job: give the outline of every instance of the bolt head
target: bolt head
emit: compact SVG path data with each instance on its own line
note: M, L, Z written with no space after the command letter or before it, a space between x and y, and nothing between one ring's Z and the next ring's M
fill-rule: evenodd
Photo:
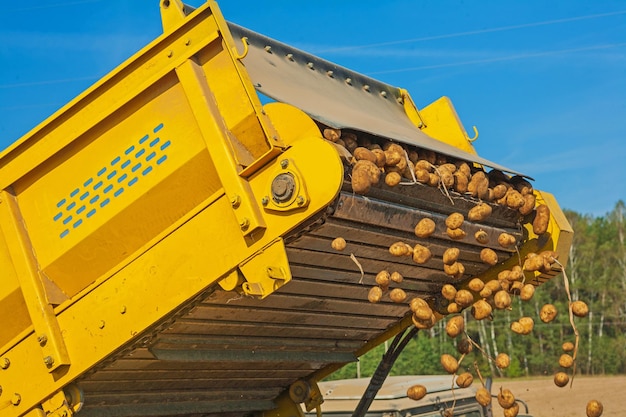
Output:
M11 362L10 362L9 358L3 358L0 362L0 368L4 370L9 368Z
M47 356L42 360L44 360L44 364L48 367L51 367L54 363L54 358L51 356Z
M284 169L288 167L289 163L290 162L286 159L284 159L280 161L280 167Z
M248 218L243 218L240 222L240 226L241 230L247 230L250 225L250 222Z
M12 396L11 400L11 404L15 406L19 405L21 401L21 395L17 393L16 393Z

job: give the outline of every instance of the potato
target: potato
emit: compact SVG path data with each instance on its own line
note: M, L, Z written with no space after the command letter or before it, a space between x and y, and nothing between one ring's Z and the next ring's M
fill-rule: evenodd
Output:
M506 185L502 184L498 184L493 187L493 195L494 199L498 200L502 198L507 194L508 188Z
M386 166L394 166L398 165L401 161L405 159L404 149L400 146L396 144L391 144L384 150L386 158Z
M480 297L485 298L491 297L492 296L494 291L490 288L486 286L481 290L479 292Z
M554 319L557 315L557 310L555 306L551 304L546 304L540 309L539 316L542 322L547 323L548 323L554 320Z
M518 209L524 205L525 203L524 197L517 191L513 189L509 189L505 197L506 197L506 206L507 206L512 209Z
M405 301L407 297L406 293L403 289L399 288L395 288L390 291L389 296L392 301L396 303L401 303Z
M531 284L525 284L522 288L521 286L520 295L520 299L524 301L529 301L533 296L535 292L535 286Z
M468 191L472 196L480 199L484 199L488 194L489 181L487 177L483 171L478 171L473 174L468 184Z
M453 229L447 228L446 232L449 237L454 240L461 240L465 238L466 234L466 233L463 229L459 228L457 229Z
M564 372L557 372L554 376L554 382L558 387L562 387L566 386L569 382L569 376Z
M494 296L494 304L496 308L501 310L510 307L511 303L511 298L508 292L504 290L499 290L501 291L496 292Z
M535 205L536 199L534 195L535 194L525 194L524 196L523 194L524 204L520 207L519 208L519 212L524 216L531 213L533 210Z
M501 280L503 281L498 281L500 284L501 289L507 292L510 292L511 284L511 282L507 280Z
M358 143L357 136L353 133L348 133L342 132L341 139L344 141L346 149L347 149L351 152L352 152L358 147Z
M368 149L364 147L357 147L353 152L353 156L357 161L362 160L366 160L376 164L378 160L377 156L371 151Z
M473 350L473 345L470 339L463 337L458 341L457 346L457 351L462 354L468 354L472 352Z
M453 314L458 313L462 311L462 307L455 302L450 302L446 308L446 310L449 314Z
M401 182L402 177L399 173L395 172L390 172L386 174L385 179L385 184L391 187L393 187L397 185Z
M488 302L482 299L475 302L472 307L471 312L472 316L477 320L482 320L491 316L492 312L492 307Z
M585 317L589 314L589 309L587 305L584 301L578 300L573 302L572 302L571 306L572 312L575 316L580 317Z
M497 280L492 280L485 283L485 287L489 288L494 293L502 289L501 281Z
M410 308L416 318L420 320L429 320L433 314L431 307L426 303L422 304L414 301L417 300L422 300L418 298L413 298L410 303Z
M394 243L389 247L389 251L391 255L399 257L402 256L410 256L413 254L411 246L403 242L399 241Z
M550 217L550 210L546 205L542 204L535 208L535 217L533 221L533 232L537 235L542 235L547 231L549 223Z
M413 249L413 260L418 264L423 264L429 261L432 256L432 254L430 250L425 246L418 244L416 244Z
M376 166L376 164L368 160L359 160L354 164L353 168L352 175L354 175L355 171L358 171L362 170L368 173L370 180L370 184L377 184L380 179L381 172L380 168Z
M565 353L560 356L559 361L559 365L564 368L569 368L573 365L574 361L572 356L568 354Z
M455 172L459 172L469 179L471 176L471 169L468 163L460 161L455 164L457 168L456 167L457 171Z
M512 235L504 232L500 234L498 238L498 242L502 247L507 248L516 244L516 240L515 236Z
M416 181L423 184L428 184L430 181L430 173L423 169L417 168L416 167L415 172Z
M574 343L570 342L564 342L562 345L562 349L564 352L568 352L573 351L575 347Z
M510 408L503 409L503 417L517 417L519 412L519 405L516 401Z
M497 253L493 250L489 248L483 248L480 253L480 259L485 263L492 266L497 264L498 262L498 257Z
M456 378L456 385L461 388L465 388L470 387L473 382L473 377L470 372L465 372L461 374Z
M468 177L464 174L458 171L453 174L454 180L454 189L458 192L462 194L466 193L468 188L468 184L469 182Z
M468 288L473 291L478 292L479 292L483 289L485 285L483 281L481 279L477 278L473 278L468 284Z
M427 393L427 388L422 385L418 384L412 386L407 389L407 397L413 400L419 400L423 398Z
M522 280L523 276L524 278L523 272L521 266L517 265L514 265L511 269L511 271L508 277L509 282L510 281L517 281Z
M465 325L463 317L464 316L458 315L450 318L446 324L446 332L449 337L454 338L456 337L464 331Z
M425 319L420 319L413 314L412 317L413 324L414 324L416 328L423 330L432 328L436 322L436 318L435 318L434 314L431 314L430 318L423 320Z
M390 276L390 280L396 283L400 283L403 281L403 277L399 272L395 271L393 272L392 272Z
M460 213L456 212L451 214L446 218L445 223L448 229L457 229L461 227L464 221L464 216Z
M373 286L369 291L368 296L368 300L372 303L377 303L381 300L383 293L382 289L377 286Z
M416 236L420 238L427 238L433 234L436 228L436 224L432 219L428 218L422 218L417 224L414 231Z
M419 160L419 155L417 151L413 149L408 152L408 157L410 161L414 164Z
M432 172L433 168L433 165L427 161L425 160L417 160L419 161L415 162L415 169L421 169L429 173Z
M532 194L533 190L532 184L524 178L518 175L516 175L509 180L511 184L519 193L523 195Z
M382 288L387 288L389 285L391 281L389 272L385 270L382 270L377 274L375 278L375 282Z
M332 142L337 142L337 140L341 137L342 133L340 129L328 128L323 129L323 134L324 138Z
M474 301L474 297L471 292L467 290L462 289L457 291L454 301L458 304L463 308L469 307Z
M509 279L509 277L511 273L511 270L503 270L499 272L497 276L498 281L510 280Z
M515 398L512 392L508 389L506 389L500 388L500 391L497 396L497 399L500 406L505 409L510 408L515 404Z
M441 171L446 171L450 173L450 174L454 174L456 172L457 168L455 164L450 163L446 163L441 165L437 168Z
M444 264L444 272L448 275L458 279L462 278L462 277L465 272L465 267L459 262L454 262L454 263L450 265Z
M490 405L492 400L491 393L485 387L481 387L477 389L475 396L476 400L481 406L486 407Z
M508 354L504 353L499 353L496 358L495 361L495 365L500 369L505 369L509 367L510 363L510 358Z
M518 321L522 326L524 331L523 334L530 334L533 329L534 325L534 320L530 317L521 317Z
M511 294L520 295L520 298L525 285L521 282L517 281L508 281L507 279L506 283L510 285L508 290ZM531 285L533 284L526 284L531 286L533 290L527 289L525 294L524 297L528 297L528 293L529 295L531 290L534 295L534 286ZM523 299L522 299L524 301L528 301ZM532 298L532 295L529 296Z
M482 221L488 218L492 213L492 207L488 204L484 203L480 203L471 209L470 209L468 213L468 219L471 221Z
M439 185L441 179L440 178L439 174L430 172L432 173L429 173L429 179L427 183L429 186L436 187Z
M335 250L342 251L346 248L347 244L344 238L340 237L336 237L331 243L331 247Z
M523 328L522 324L517 321L515 321L510 324L510 327L513 332L517 334L523 335L525 331L524 326Z
M431 164L435 164L437 161L437 154L433 151L428 149L424 149L421 153L422 158Z
M370 176L368 172L364 170L353 170L351 177L351 185L354 193L362 195L367 194L370 190L372 184L370 178Z
M386 164L386 156L383 150L374 148L376 149L370 149L371 152L375 155L376 159L377 160L373 161L379 168L384 168ZM356 159L356 154L355 157Z
M603 407L602 403L596 400L591 400L587 403L586 408L586 415L589 417L599 417L602 415L603 411Z
M481 244L487 244L489 241L489 236L487 232L481 229L476 232L475 232L474 236L476 241Z
M443 254L443 263L447 265L450 265L457 261L458 258L460 254L460 250L457 248L453 247L445 250Z
M453 301L455 298L457 291L455 287L453 285L449 284L444 284L441 290L442 295L446 300Z
M450 374L453 374L457 372L459 365L457 360L451 355L447 354L443 354L440 358L441 365L443 366L444 370Z
M549 264L546 266L547 259L535 253L529 253L526 257L522 269L525 271L540 271L546 269L544 268L549 268Z

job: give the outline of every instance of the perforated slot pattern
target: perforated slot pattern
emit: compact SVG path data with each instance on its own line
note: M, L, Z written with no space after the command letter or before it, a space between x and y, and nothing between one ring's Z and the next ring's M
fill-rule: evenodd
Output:
M166 152L171 145L171 140L161 138L164 126L162 122L151 131L119 154L112 158L109 164L102 167L83 181L56 204L57 212L53 218L54 223L62 225L62 230L58 236L62 239L106 208L117 199L121 198L127 190L160 166L167 160L168 156Z

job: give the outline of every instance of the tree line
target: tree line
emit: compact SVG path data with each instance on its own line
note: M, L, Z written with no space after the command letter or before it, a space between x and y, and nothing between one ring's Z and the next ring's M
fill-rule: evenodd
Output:
M574 323L579 334L579 342L576 354L576 374L626 374L626 204L620 200L610 212L603 216L584 215L573 211L564 211L574 230L574 237L566 267L566 273L572 300L584 300L589 306L588 317L576 318ZM524 302L515 297L509 310L495 312L493 320L474 321L467 310L462 313L466 316L466 333L476 344L476 348L463 359L462 367L474 373L477 366L483 376L508 377L551 375L562 369L558 363L564 341L575 342L575 335L568 313L568 301L563 274L559 275L539 287L532 299ZM391 375L434 374L444 373L439 358L444 352L460 357L456 350L456 341L445 334L446 317L431 329L419 332L409 343L391 370ZM381 345L361 357L357 363L348 364L333 374L329 379L335 379L371 376L385 351L385 345ZM531 334L526 336L515 334L509 329L511 322L522 316L531 316L536 322ZM556 305L558 312L556 319L548 324L539 321L539 310L546 303ZM503 352L509 354L512 364L505 370L498 369L490 359Z

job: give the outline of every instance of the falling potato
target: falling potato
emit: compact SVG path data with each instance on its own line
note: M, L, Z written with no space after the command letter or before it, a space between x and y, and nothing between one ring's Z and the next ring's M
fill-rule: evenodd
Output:
M545 304L540 310L539 314L540 318L544 323L548 323L554 320L558 313L556 308L554 305L550 304Z
M510 363L510 358L508 354L504 353L499 353L496 358L495 361L496 366L500 369L505 369L509 367Z
M464 337L459 340L457 344L457 351L462 354L468 354L472 352L473 348L472 341L471 343L470 339Z
M463 332L465 327L465 323L462 315L458 315L453 317L449 319L446 325L446 332L449 337L454 338Z
M462 289L457 291L454 301L458 304L463 308L469 307L474 301L474 297L471 292L467 290Z
M480 257L481 261L487 264L492 266L497 264L498 262L498 257L497 253L493 250L489 248L483 248L480 253Z
M470 372L466 372L461 374L456 378L456 383L458 387L462 388L466 388L470 386L473 382L473 377Z
M452 356L453 355L447 354L443 354L440 358L441 365L443 366L444 370L450 374L453 374L457 372L459 365L457 359Z
M562 387L566 386L569 382L569 376L564 372L557 372L554 376L554 382L558 387Z
M516 401L510 408L505 408L503 411L503 416L506 417L515 417L518 415L519 411L519 405Z
M482 387L476 391L475 397L478 403L484 407L486 407L491 404L492 399L491 394L486 388Z
M453 301L455 298L457 291L455 287L453 285L449 284L444 284L441 290L442 295L446 300Z
M529 301L533 296L535 292L535 286L531 284L526 284L520 289L520 293L519 295L521 300L525 301Z
M500 406L505 409L510 408L515 404L515 398L512 392L508 389L506 389L500 388L500 390L497 396L497 399Z
M565 353L560 356L559 361L559 365L564 368L569 368L573 365L574 361L572 356L568 354Z
M564 342L562 345L562 349L564 352L568 352L573 351L575 347L574 343L570 342Z
M586 415L589 417L599 417L602 415L603 411L603 407L602 403L596 400L592 400L590 401L589 401L586 407Z
M485 284L480 278L473 278L468 284L468 288L473 291L478 292L479 292L484 288Z
M472 316L477 320L482 320L487 318L491 316L492 312L492 307L486 300L482 299L475 302L472 307L471 312Z
M511 302L512 302L511 298L508 292L504 290L499 290L494 296L494 304L496 308L502 310L507 308L511 306Z
M586 303L580 300L576 300L578 301L574 301L571 305L572 312L575 316L580 317L585 317L589 314L589 309Z

